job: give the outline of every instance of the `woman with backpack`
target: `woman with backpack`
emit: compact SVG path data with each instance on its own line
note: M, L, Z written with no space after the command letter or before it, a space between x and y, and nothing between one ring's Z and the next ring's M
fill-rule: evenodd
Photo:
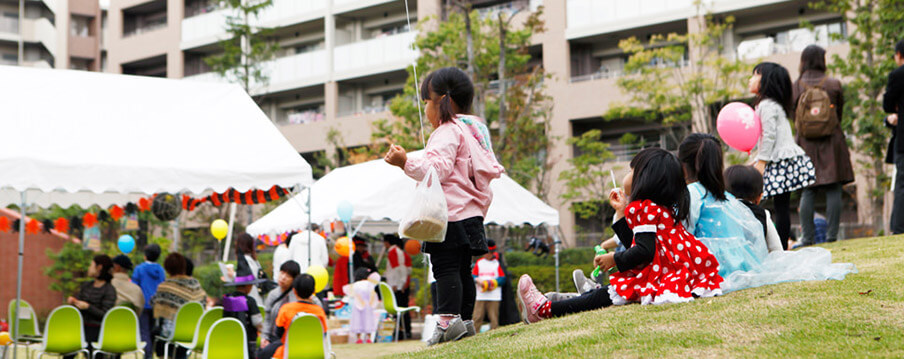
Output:
M840 124L843 112L844 102L842 84L838 79L826 75L825 50L818 45L810 45L804 49L801 55L799 78L793 83L793 102L797 132L795 140L811 159L816 171L816 182L802 191L800 202L800 217L802 232L800 244L805 246L814 244L815 233L814 216L814 203L817 192L824 191L826 195L826 218L828 225L826 241L831 242L837 240L842 208L842 186L855 180L847 143ZM829 111L821 111L827 107Z

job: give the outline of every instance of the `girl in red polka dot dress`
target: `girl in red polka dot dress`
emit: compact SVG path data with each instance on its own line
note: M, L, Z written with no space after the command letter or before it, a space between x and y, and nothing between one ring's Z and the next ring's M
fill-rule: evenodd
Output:
M628 303L657 304L688 302L697 297L709 297L721 294L720 285L723 279L718 274L718 262L705 246L684 228L681 222L688 214L689 196L681 166L677 158L669 152L658 148L649 148L642 151L631 161L632 175L625 179L625 188L631 188L630 204L623 193L612 191L610 202L617 213L617 220L613 228L622 243L633 243L626 251L597 256L594 261L602 270L617 269L610 277L610 285L587 292L580 296L562 301L552 302L537 290L529 275L523 275L519 282L519 296L524 306L525 322L532 323L547 318Z

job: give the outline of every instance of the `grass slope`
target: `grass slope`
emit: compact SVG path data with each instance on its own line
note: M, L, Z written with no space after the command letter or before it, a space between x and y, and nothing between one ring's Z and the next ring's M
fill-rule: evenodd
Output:
M824 245L832 251L834 262L854 262L859 271L842 281L799 282L774 285L740 291L716 298L698 300L690 303L655 306L632 305L598 310L545 321L529 326L518 324L456 342L410 352L404 356L415 358L637 358L660 357L670 358L775 357L904 357L904 237L883 237L845 241Z

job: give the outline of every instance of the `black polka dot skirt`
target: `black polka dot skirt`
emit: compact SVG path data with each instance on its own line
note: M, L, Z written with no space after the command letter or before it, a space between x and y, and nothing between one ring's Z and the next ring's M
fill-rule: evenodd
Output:
M804 155L794 157L768 163L765 169L764 178L764 197L769 197L798 190L804 188L808 187L816 182L815 172L815 168L809 157Z

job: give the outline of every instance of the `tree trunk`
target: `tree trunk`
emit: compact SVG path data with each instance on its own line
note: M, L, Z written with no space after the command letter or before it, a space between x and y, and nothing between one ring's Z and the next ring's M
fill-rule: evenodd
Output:
M498 116L499 126L499 151L503 152L506 146L506 129L507 125L506 110L506 105L507 89L505 69L506 65L506 25L503 19L503 13L501 10L498 14L499 46L498 81L499 81L499 112Z

